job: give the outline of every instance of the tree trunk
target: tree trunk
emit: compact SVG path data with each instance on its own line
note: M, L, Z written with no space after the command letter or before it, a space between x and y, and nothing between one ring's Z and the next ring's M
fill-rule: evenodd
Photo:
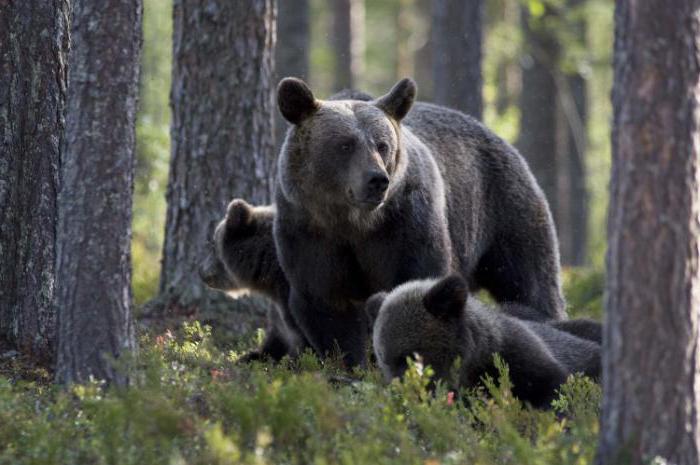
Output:
M426 31L421 44L417 48L414 59L415 65L415 79L419 88L419 99L426 101L433 101L433 56L434 50L432 32L432 0L415 0L416 4L416 11L419 19L427 23L425 27ZM400 75L399 79L405 77Z
M562 264L573 266L581 266L586 263L587 255L588 221L588 202L587 177L585 164L586 148L587 105L586 98L586 81L580 74L574 73L563 77L565 89L560 94L560 104L563 114L559 120L562 126L563 141L560 151L563 166L560 172L559 199L559 219L558 229Z
M66 384L86 382L92 377L119 384L125 384L125 376L116 370L110 360L135 347L131 307L130 271L131 217L135 151L135 126L141 41L142 5L140 0L110 0L99 4L86 0L76 0L73 4L71 32L72 44L69 59L69 83L66 110L66 125L60 170L61 184L58 200L57 257L58 358L56 380Z
M587 173L585 164L587 141L587 84L585 79L576 68L574 62L565 67L567 71L559 78L558 93L559 106L562 114L559 119L562 135L562 143L559 149L559 157L562 162L559 177L559 219L558 230L560 242L561 260L564 265L581 266L585 264L587 259L588 221L589 214L588 207ZM568 19L561 25L569 30L578 47L586 48L586 24L580 9L585 0L567 0L567 13L572 19Z
M254 204L270 203L275 161L272 129L273 49L276 7L274 0L211 1L204 4L197 0L179 0L174 3L174 48L171 98L172 116L172 153L167 194L167 214L160 288L161 295L158 306L175 311L189 313L205 309L222 301L220 293L207 290L198 276L198 265L204 257L215 225L223 216L227 203L234 197L241 197Z
M557 194L557 121L558 117L557 104L557 91L555 75L559 54L558 44L551 28L547 27L553 13L549 10L539 18L531 17L525 5L522 12L521 18L526 52L522 60L522 85L520 101L520 131L517 143L518 148L525 157L538 182L545 194L557 226L559 225Z
M3 5L0 19L0 258L0 336L21 352L40 362L53 362L55 347L55 327L54 288L56 202L61 138L63 133L66 84L66 60L68 49L68 1L22 0Z
M482 74L481 70L482 48L482 24L484 5L483 0L435 0L433 3L432 28L434 49L433 54L433 77L434 81L433 96L436 103L457 109L480 119L482 115Z
M603 405L599 457L600 464L643 463L658 456L675 465L697 465L700 461L700 432L698 428L698 378L699 363L698 312L700 306L699 243L700 225L700 106L698 101L700 74L700 47L696 38L700 35L700 0L649 0L642 2L621 0L617 2L614 65L615 75L613 91L613 159L608 230L609 241L603 367Z
M335 79L335 91L357 87L362 76L364 64L364 0L333 0L333 22L330 37L332 38L335 55L335 69L334 73Z
M279 2L277 18L277 38L275 46L275 80L273 88L282 78L292 76L307 80L309 75L310 28L309 19L309 0L283 1ZM275 117L275 155L278 154L285 137L288 125L279 112L273 109Z

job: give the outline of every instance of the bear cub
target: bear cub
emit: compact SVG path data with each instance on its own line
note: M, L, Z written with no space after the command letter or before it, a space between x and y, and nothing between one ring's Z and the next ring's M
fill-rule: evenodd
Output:
M440 279L410 281L387 293L378 293L367 300L366 307L369 318L373 320L373 346L378 365L387 379L402 376L407 368L407 358L419 354L425 363L432 367L437 378L447 380L457 357L461 358L459 385L471 388L478 384L484 375L496 376L497 372L493 362L493 354L498 353L508 365L515 396L537 407L547 407L555 397L557 388L573 373L580 372L597 379L600 375L600 344L557 329L546 323L521 320L486 305L468 296L468 285L461 277L455 275Z
M243 200L235 198L228 206L225 217L216 228L209 252L200 266L200 277L209 287L226 292L244 289L259 293L271 299L275 304L274 309L269 311L267 316L268 322L265 340L259 352L252 352L246 356L245 361L266 357L279 361L284 355L296 356L308 345L287 309L289 286L277 258L272 230L274 215L274 208L270 206L252 206Z

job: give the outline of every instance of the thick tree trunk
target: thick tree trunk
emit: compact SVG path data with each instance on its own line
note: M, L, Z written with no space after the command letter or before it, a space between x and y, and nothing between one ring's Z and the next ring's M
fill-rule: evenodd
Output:
M700 461L700 432L698 428L698 377L699 364L698 313L700 306L700 131L700 59L700 47L697 39L700 35L700 0L649 0L642 2L619 0L615 16L616 32L614 62L615 76L613 91L613 160L608 234L609 240L603 367L603 399L599 460L601 464L644 463L658 456L675 465L697 465Z
M275 161L272 128L273 48L276 7L274 0L211 1L204 4L197 0L177 0L174 5L174 49L171 99L172 115L172 153L167 194L167 216L158 307L190 313L221 302L221 293L207 290L198 276L198 265L204 257L216 222L222 218L227 204L233 197L241 197L254 204L270 203Z
M55 342L54 276L56 207L60 145L64 124L63 116L66 88L66 61L68 49L68 0L22 0L0 5L0 258L0 336L22 352L41 362L53 362Z
M547 199L555 221L558 226L557 177L558 170L557 155L557 88L554 74L558 65L559 54L558 43L551 29L547 25L552 14L549 10L539 18L530 17L527 7L522 8L522 25L526 53L522 60L522 85L520 101L520 131L517 143L518 148L525 157Z
M277 38L275 46L275 82L271 84L275 86L282 78L292 76L307 80L309 75L310 32L309 15L309 0L283 1L279 2L277 18ZM288 125L277 109L273 110L275 116L275 155L278 154L284 139Z
M333 0L333 22L330 37L332 38L335 55L335 69L334 73L335 79L335 90L359 87L364 65L364 0Z
M110 360L135 347L131 309L131 214L135 151L135 131L141 39L142 5L140 0L111 0L98 4L85 0L76 0L73 4L65 137L60 168L61 184L58 200L57 261L58 355L56 379L65 384L87 382L90 376L119 384L126 382L124 375L115 370Z
M436 103L457 109L480 119L482 115L482 74L481 70L482 52L482 25L484 5L483 0L435 0L433 3L432 28L434 49L433 54L433 98Z

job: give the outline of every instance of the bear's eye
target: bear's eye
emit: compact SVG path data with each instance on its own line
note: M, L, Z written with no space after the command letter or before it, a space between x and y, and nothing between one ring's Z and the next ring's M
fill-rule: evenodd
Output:
M383 155L387 153L388 149L388 144L384 142L378 142L376 145L377 151L381 154Z
M341 141L338 147L339 147L340 151L347 153L349 153L353 151L355 146L355 141L351 139Z

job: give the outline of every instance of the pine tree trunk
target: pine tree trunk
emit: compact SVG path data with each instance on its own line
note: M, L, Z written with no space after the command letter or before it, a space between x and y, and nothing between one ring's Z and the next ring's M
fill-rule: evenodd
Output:
M55 347L54 283L56 206L61 137L63 132L66 85L66 61L68 50L68 21L69 7L67 1L23 0L0 6L0 258L0 336L21 352L40 362L53 362Z
M332 38L335 55L334 91L359 87L364 65L364 0L333 0L333 22L330 37Z
M588 204L587 173L585 163L587 139L586 133L587 123L586 81L580 74L570 74L565 76L568 101L561 104L567 106L559 122L566 122L564 130L564 143L561 149L561 157L564 164L560 173L565 181L560 187L559 221L558 230L559 234L562 265L580 266L585 265L587 258L588 224L589 211Z
M426 101L434 101L433 82L433 56L434 50L432 32L432 0L415 0L417 16L427 23L424 39L416 51L414 59L415 65L415 79L419 88L419 99ZM398 78L403 78L403 75Z
M581 266L585 264L587 259L588 225L589 209L588 204L587 173L585 164L587 143L587 81L575 68L567 71L559 78L558 93L559 106L562 112L559 122L562 139L559 149L559 158L562 162L559 173L560 180L558 197L559 205L558 231L562 265ZM561 26L566 28L578 47L586 48L586 25L581 9L585 0L567 0L567 17Z
M76 0L72 6L71 49L69 57L69 83L66 107L66 123L60 170L61 184L58 200L57 261L58 355L56 381L67 384L86 382L91 377L119 384L127 382L125 376L116 370L110 360L135 347L131 307L131 219L135 150L135 132L142 19L141 0L111 0L98 4L85 0Z
M285 1L279 1L277 20L277 38L275 46L275 80L272 84L273 88L282 78L292 76L307 80L309 75L310 30L309 17L309 0ZM275 129L275 155L279 153L282 144L288 127L286 121L276 109L276 104L273 108Z
M700 131L700 87L700 48L697 39L700 34L700 0L651 0L636 2L622 0L617 3L614 63L612 173L608 231L609 241L603 368L603 403L599 457L600 464L643 463L658 456L675 465L697 465L700 461L700 433L698 426L699 315L700 303Z
M171 98L172 116L171 136L172 151L167 197L167 215L160 288L159 306L178 313L192 313L222 303L221 293L207 290L198 276L198 265L204 257L215 225L223 216L227 204L233 197L241 197L254 204L270 203L275 163L272 126L273 63L272 59L276 8L274 0L211 1L204 4L197 0L177 0L174 4L174 48Z
M545 194L557 226L559 225L557 194L558 177L557 146L557 121L558 117L556 80L554 74L558 65L559 54L558 43L552 31L547 26L552 14L549 10L542 16L538 18L531 17L525 5L521 17L526 53L522 60L522 85L520 101L520 130L517 147L526 159L538 182Z
M482 25L484 5L483 0L434 0L433 5L433 21L432 25L434 49L433 54L433 96L436 103L457 109L480 119L482 115L482 75L481 71L482 51Z

